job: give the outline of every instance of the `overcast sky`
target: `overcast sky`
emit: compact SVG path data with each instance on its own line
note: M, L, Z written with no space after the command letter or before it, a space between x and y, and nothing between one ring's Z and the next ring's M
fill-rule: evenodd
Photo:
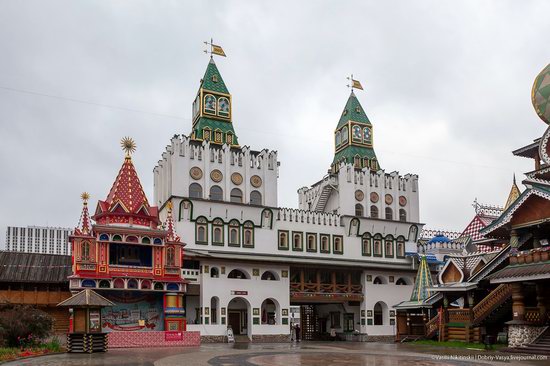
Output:
M191 104L208 61L201 43L211 37L226 50L228 57L215 60L233 97L234 126L241 145L278 150L280 162L279 206L297 207L297 188L314 183L326 173L333 156L333 132L349 94L346 76L352 73L366 88L356 93L374 126L375 151L385 172L415 173L420 176L420 216L429 228L460 230L473 218L472 200L503 206L515 171L519 181L533 166L532 161L512 156L511 152L543 134L545 126L531 107L530 90L534 78L550 60L548 45L550 1L90 1L0 0L0 244L4 242L6 225L45 225L74 227L78 222L81 204L79 196L82 191L90 191L94 208L97 199L105 199L124 157L118 141L128 134L139 144L133 159L148 197L152 200L152 170L173 135L191 132Z

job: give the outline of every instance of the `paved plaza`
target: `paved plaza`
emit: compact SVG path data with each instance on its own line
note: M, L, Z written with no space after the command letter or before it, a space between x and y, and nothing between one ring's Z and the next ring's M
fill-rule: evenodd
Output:
M491 351L483 351L464 349L455 349L405 344L334 342L304 342L299 344L204 344L200 347L186 348L112 349L106 353L86 354L65 354L46 356L8 363L5 365L76 366L97 366L101 365L114 366L138 365L149 366L193 366L197 365L228 366L244 365L248 366L331 365L399 366L406 365L424 366L449 365L548 365L548 359L532 360L504 359L519 356Z

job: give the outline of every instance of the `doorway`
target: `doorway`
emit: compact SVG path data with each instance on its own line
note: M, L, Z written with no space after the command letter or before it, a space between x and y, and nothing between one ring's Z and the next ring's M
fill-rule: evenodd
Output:
M230 325L235 335L250 335L249 325L250 307L248 301L240 297L238 297L231 300L228 305L228 325Z

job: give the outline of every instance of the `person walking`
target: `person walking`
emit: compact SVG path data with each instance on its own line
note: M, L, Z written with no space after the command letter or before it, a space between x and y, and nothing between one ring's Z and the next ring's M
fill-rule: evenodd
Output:
M301 335L300 333L300 329L301 331L299 323L295 325L296 341L299 342L300 342Z

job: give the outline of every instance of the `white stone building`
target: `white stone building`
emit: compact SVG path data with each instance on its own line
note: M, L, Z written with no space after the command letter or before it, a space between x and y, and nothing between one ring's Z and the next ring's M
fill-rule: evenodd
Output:
M10 251L35 253L71 255L71 247L68 238L72 232L71 228L52 227L44 227L34 226L22 227L8 226L6 232L5 250Z
M183 273L190 282L186 299L188 329L200 330L204 340L221 340L230 325L235 334L246 335L253 340L280 340L289 338L291 321L300 321L304 339L325 339L333 327L341 338L351 338L367 333L371 339L393 338L396 318L392 306L410 297L416 271L408 254L417 252L416 241L423 224L419 223L418 176L411 174L401 176L396 172L387 173L381 169L372 146L372 125L352 91L335 133L335 156L330 173L312 186L298 189L300 209L277 208L278 161L276 151L255 151L238 143L231 118L231 97L215 64L211 59L201 83L193 108L193 129L190 136L173 136L154 171L155 204L160 207L162 219L166 216L167 202L171 201L174 208L176 230L187 245ZM300 314L289 312L300 308Z

